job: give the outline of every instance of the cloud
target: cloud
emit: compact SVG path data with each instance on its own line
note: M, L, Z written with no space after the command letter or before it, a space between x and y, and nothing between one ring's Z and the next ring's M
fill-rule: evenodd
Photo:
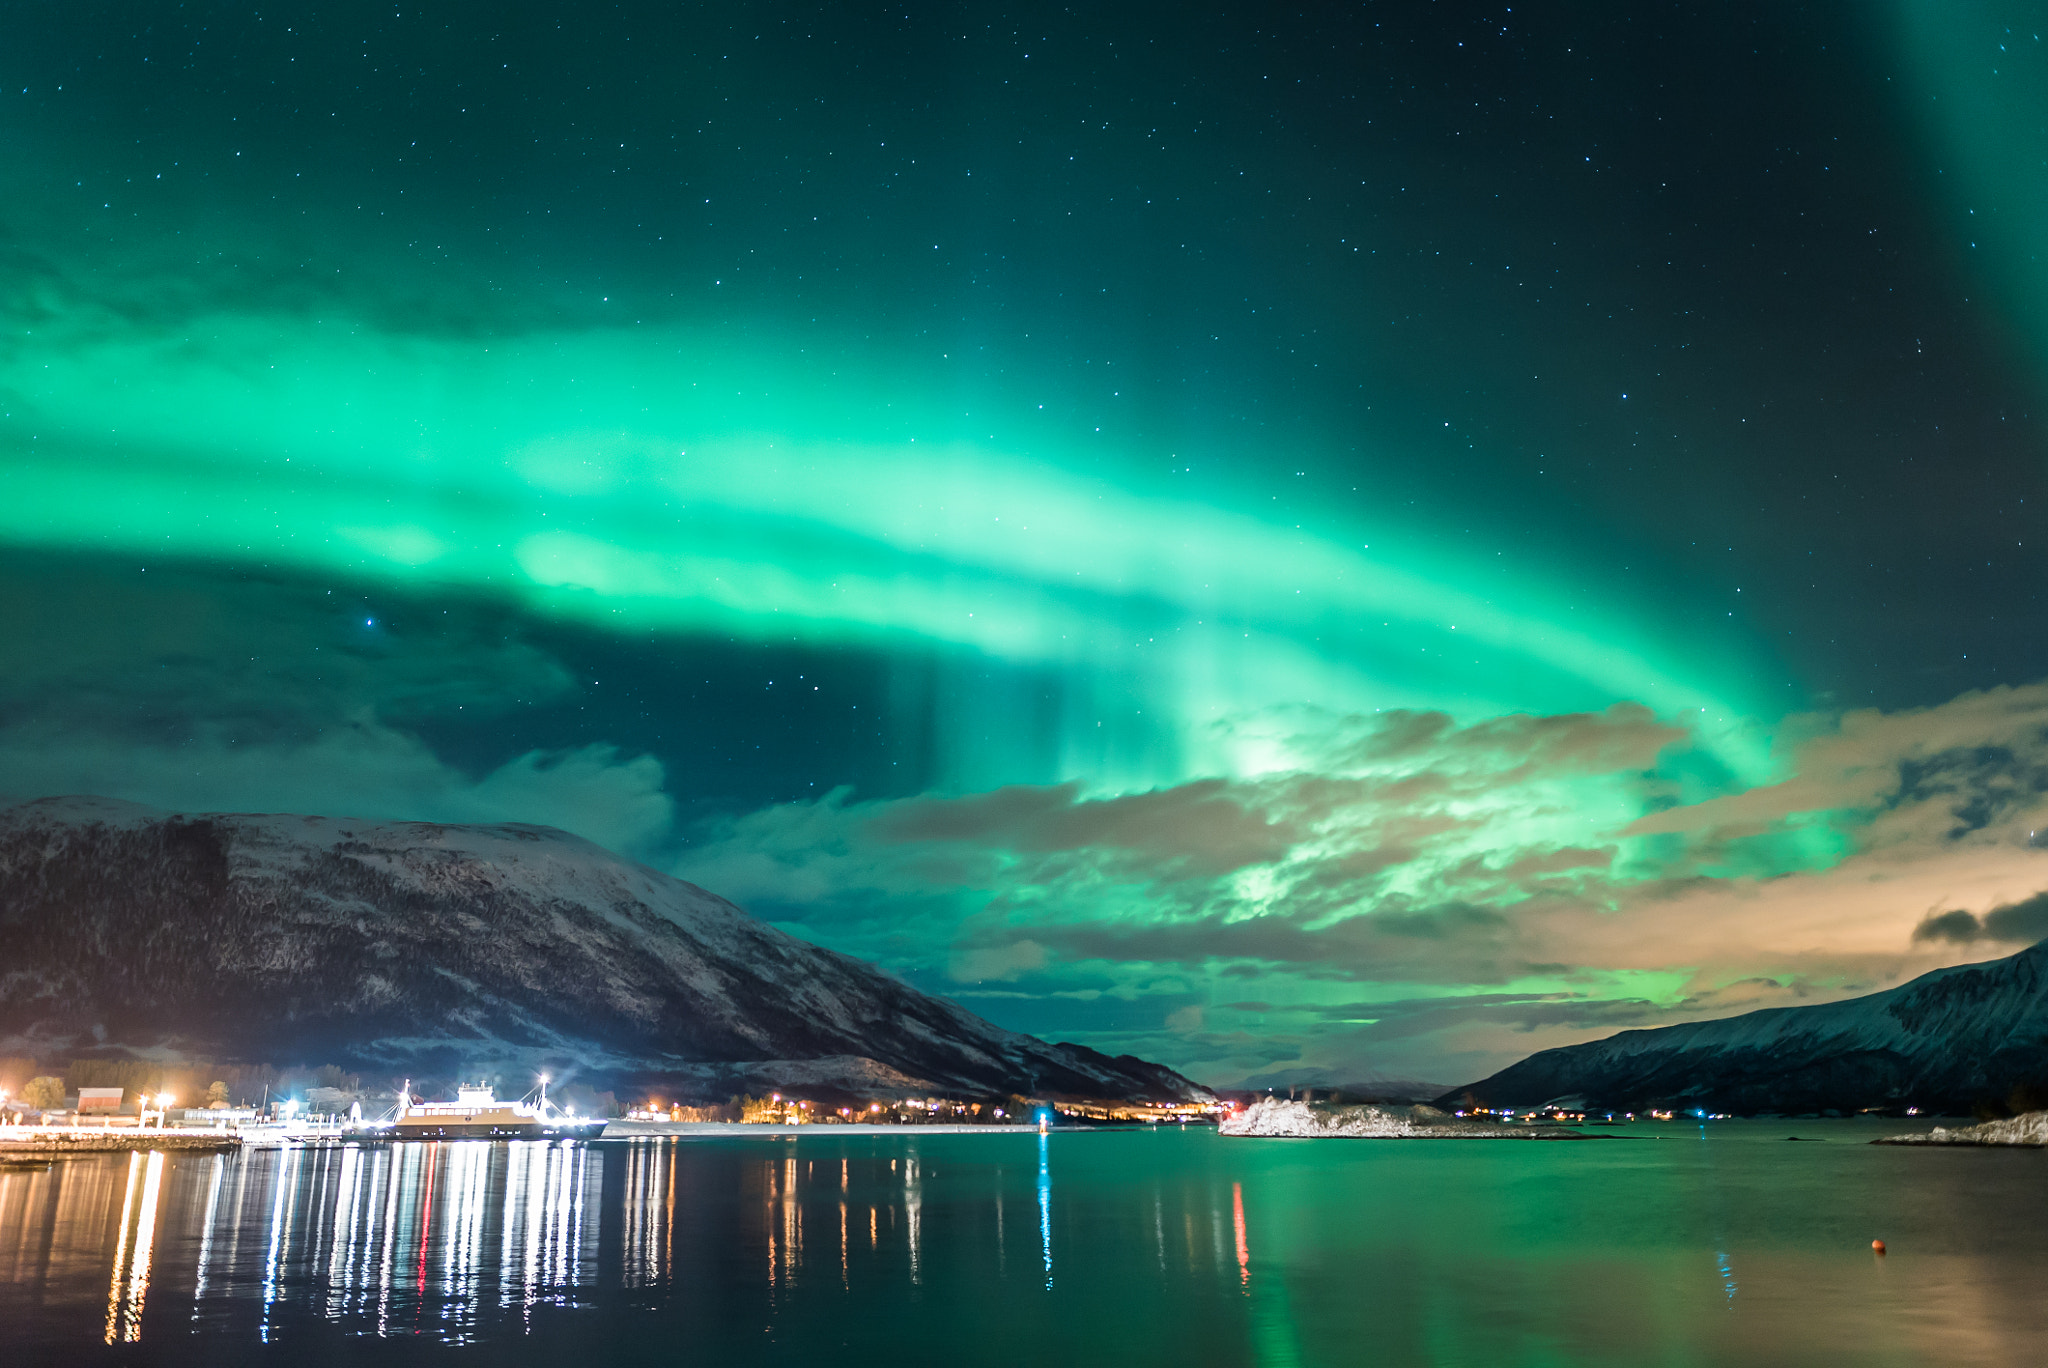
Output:
M0 554L0 711L0 718L156 740L174 738L190 723L222 727L244 740L305 739L350 716L418 719L463 711L478 718L570 693L575 681L559 660L529 642L516 619L486 600L459 603L385 592L372 599L343 582L242 574L171 560Z
M655 854L672 836L674 810L660 761L599 743L572 747L487 749L457 763L425 739L436 723L486 724L528 703L556 700L574 688L570 673L488 604L465 604L459 613L389 594L376 604L301 580L240 576L174 562L124 564L75 557L0 556L0 577L17 591L0 597L0 795L19 800L62 793L95 793L180 810L286 811L458 822L522 821L558 826L623 852Z
M1983 938L1983 928L1977 917L1968 911L1958 909L1939 914L1931 914L1913 932L1913 941L1946 941L1959 944L1967 944Z
M0 727L0 799L13 800L79 792L122 798L170 810L291 812L458 823L526 822L559 827L623 853L652 853L670 834L674 812L661 765L650 756L624 757L605 745L519 755L477 778L440 759L417 739L370 721L361 721L306 742L241 743L210 728L200 728L176 746L142 745L98 735L20 727Z
M1631 826L1630 835L1680 833L1701 839L1775 829L1792 817L1840 813L1866 830L1861 844L1914 843L1936 834L1954 841L1994 826L2018 812L2035 809L2048 789L2048 684L1970 692L1936 707L1889 713L1873 710L1795 716L1781 724L1783 760L1791 775L1785 780L1646 815Z
M803 924L821 898L871 907L893 935L903 931L902 897L951 899L952 915L927 904L919 926L951 947L951 974L1011 977L1003 948L1024 941L1063 961L1140 962L1210 967L1232 960L1439 983L1503 982L1556 955L1533 955L1506 909L1533 901L1597 896L1620 852L1618 832L1672 787L1652 770L1661 751L1687 743L1688 732L1630 705L1600 713L1498 718L1461 726L1444 714L1400 712L1333 718L1302 714L1269 722L1300 768L1240 780L1213 778L1136 793L1087 794L1078 783L860 804L844 792L716 823L700 833L682 872ZM847 949L861 946L860 918L835 918Z
M1393 713L1353 721L1360 734L1342 743L1333 761L1361 768L1423 757L1437 767L1469 762L1499 772L1504 757L1515 767L1559 773L1599 773L1652 767L1663 750L1692 739L1686 728L1660 718L1641 704L1620 703L1603 712L1542 716L1519 714L1489 719L1461 727L1441 711Z
M672 830L675 804L666 791L665 767L651 755L626 756L613 746L597 744L568 749L530 751L511 759L466 788L454 787L460 802L504 814L499 820L517 820L561 827L623 853L644 852L665 844Z
M948 799L922 798L891 805L875 814L872 831L881 840L898 843L939 842L997 845L1027 855L1114 851L1131 858L1134 869L1213 876L1280 858L1306 834L1286 817L1250 807L1228 781L1209 778L1169 789L1084 801L1078 782L1048 787L1008 787L989 793Z
M1221 1078L1260 1055L1231 1043L1249 1031L1335 1067L1452 1077L1460 1060L1478 1075L1527 1052L1616 1030L1853 995L2047 934L2048 861L2031 836L2048 825L2048 685L1967 694L1938 709L1799 715L1776 728L1776 781L1756 786L1701 766L1690 730L1639 708L1462 723L1430 711L1331 716L1300 710L1230 723L1265 740L1284 768L1128 793L1092 793L1073 783L867 803L843 792L699 828L681 871L845 949L882 958L933 987L1000 981L1013 1005L1086 989L1104 1002L1203 1007L1202 1029L1174 1030L1124 1014L1078 1035L1099 1047L1145 1051ZM1960 901L1993 911L1926 916ZM1261 1015L1228 1006L1254 996L1271 1008Z
M955 952L949 966L949 976L958 982L1013 981L1026 973L1044 968L1048 958L1045 947L1026 938L1000 945L964 947Z
M1942 941L1965 945L1980 941L2032 944L2048 937L2048 891L2017 902L1992 908L1980 918L1965 910L1954 910L1939 914L1931 914L1913 931L1914 941Z

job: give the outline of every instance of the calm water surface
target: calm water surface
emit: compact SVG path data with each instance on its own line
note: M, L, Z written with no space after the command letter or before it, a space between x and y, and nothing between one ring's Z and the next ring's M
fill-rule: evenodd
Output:
M2048 1153L1871 1148L1869 1123L1764 1122L1640 1128L1634 1138L1585 1143L1243 1140L1190 1131L868 1137L577 1144L459 1142L199 1155L121 1154L0 1170L0 1338L14 1362L381 1363L457 1355L497 1365L639 1361L1048 1363L1629 1365L2014 1364L2048 1359Z

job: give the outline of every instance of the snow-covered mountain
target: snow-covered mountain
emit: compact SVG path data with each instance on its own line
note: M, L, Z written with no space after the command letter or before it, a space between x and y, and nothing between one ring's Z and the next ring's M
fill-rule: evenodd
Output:
M52 1058L73 1050L285 1064L329 1063L381 1073L439 1076L546 1069L625 1081L664 1079L669 1091L719 1097L745 1086L814 1086L878 1095L932 1091L1189 1098L1206 1092L1165 1067L1009 1032L860 961L789 937L716 896L549 827L385 823L289 815L174 814L99 798L56 798L0 809L0 1052Z
M1767 1009L1719 1020L1624 1032L1601 1041L1544 1051L1438 1101L1456 1104L1469 1097L1493 1106L1534 1106L1569 1097L1599 1108L1638 1110L1667 1105L1741 1113L1822 1111L1915 1106L1940 1113L1966 1111L1979 1101L2003 1102L2016 1086L2035 1090L2048 1083L2048 941L2005 959L1932 971L1894 989L1825 1005Z

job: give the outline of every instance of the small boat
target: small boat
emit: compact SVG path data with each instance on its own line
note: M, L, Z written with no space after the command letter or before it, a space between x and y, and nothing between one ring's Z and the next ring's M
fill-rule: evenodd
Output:
M523 1102L497 1101L489 1084L458 1087L456 1100L449 1102L415 1103L403 1098L389 1133L390 1138L408 1140L454 1138L532 1138L544 1135L543 1111L546 1104L533 1105Z

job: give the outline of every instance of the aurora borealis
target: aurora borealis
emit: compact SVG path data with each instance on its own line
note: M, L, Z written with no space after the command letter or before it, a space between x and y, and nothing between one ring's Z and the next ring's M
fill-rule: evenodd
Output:
M877 961L1006 1025L1169 1062L1197 1077L1474 1077L1530 1050L1631 1026L1864 991L2011 944L1915 930L1958 909L1982 914L2048 889L2048 635L2040 631L2048 444L2030 410L2048 375L2048 286L2035 259L2048 57L2018 6L1897 4L1599 16L1517 6L1381 4L1269 14L1139 5L1056 13L986 6L230 7L12 6L0 67L1 793L97 792L171 807L554 823L702 883L799 934Z

